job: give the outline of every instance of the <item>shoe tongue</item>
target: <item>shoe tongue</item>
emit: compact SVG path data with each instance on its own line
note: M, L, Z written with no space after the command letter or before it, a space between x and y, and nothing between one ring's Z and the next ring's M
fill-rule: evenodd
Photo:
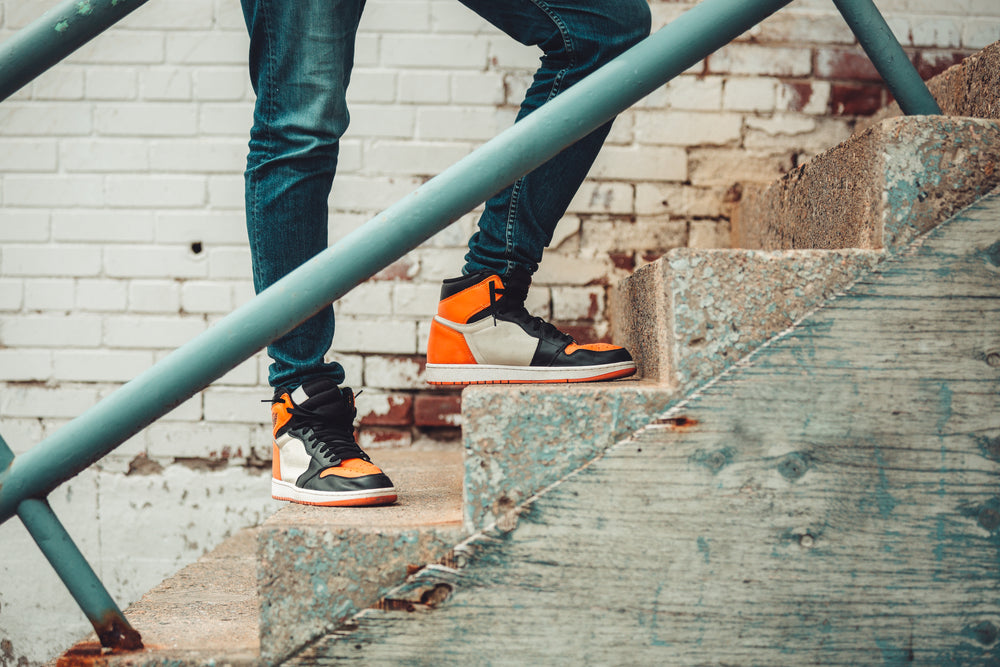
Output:
M503 293L497 302L497 304L500 310L510 312L524 309L524 305L531 283L530 275L519 271L515 271L510 275L501 279L503 283Z

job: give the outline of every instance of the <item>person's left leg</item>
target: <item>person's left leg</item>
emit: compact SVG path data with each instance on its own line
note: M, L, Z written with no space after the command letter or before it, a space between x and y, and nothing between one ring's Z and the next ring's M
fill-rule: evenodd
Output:
M589 381L625 377L636 372L632 358L624 348L602 344L578 345L573 339L525 310L524 302L532 277L557 225L593 163L611 127L610 122L574 144L488 201L470 244L462 276L443 284L438 313L431 327L426 378L433 384ZM497 4L488 0L461 0L465 4L524 45L538 45L543 51L541 64L521 106L518 121L649 34L650 14L645 0L519 0Z
M340 141L349 121L345 95L352 67L356 32L365 0L241 0L250 40L248 65L256 100L245 178L247 224L255 289L262 291L327 247L328 199L336 168ZM272 360L268 379L275 391L270 403L273 431L272 498L329 507L389 504L398 499L393 483L357 444L354 434L355 404L353 390L339 385L345 380L342 366L324 359L334 332L333 310L329 306L267 347Z

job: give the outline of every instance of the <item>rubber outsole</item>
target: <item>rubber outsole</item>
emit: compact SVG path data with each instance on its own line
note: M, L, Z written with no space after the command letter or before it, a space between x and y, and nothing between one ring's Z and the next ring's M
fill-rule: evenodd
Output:
M625 378L635 374L636 368L633 362L622 362L618 363L586 367L531 367L497 366L474 364L426 364L425 381L434 385L510 384L591 382Z
M372 506L392 504L397 501L398 497L394 487L348 492L326 492L299 488L287 482L272 478L272 499L316 506L335 507L355 507Z

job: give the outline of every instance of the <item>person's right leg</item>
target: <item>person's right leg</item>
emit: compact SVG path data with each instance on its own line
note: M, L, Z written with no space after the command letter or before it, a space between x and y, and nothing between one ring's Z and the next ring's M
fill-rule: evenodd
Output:
M339 141L349 122L345 94L352 67L355 35L365 0L241 0L250 39L250 76L257 98L245 177L247 222L255 289L260 292L328 246L328 199L336 169ZM391 482L356 444L352 425L356 414L353 391L339 386L345 379L341 365L323 361L335 331L332 307L328 307L267 347L273 361L268 378L275 392L271 403L274 432L272 495L276 498L317 505L364 505L394 502L396 495Z

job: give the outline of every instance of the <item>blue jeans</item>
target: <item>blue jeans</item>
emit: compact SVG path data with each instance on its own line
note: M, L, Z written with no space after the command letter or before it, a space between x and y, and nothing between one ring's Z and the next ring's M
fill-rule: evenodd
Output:
M350 122L345 94L353 65L355 37L365 0L241 0L250 39L249 70L257 98L245 177L246 213L255 289L261 291L327 247L328 199L337 165L339 142ZM522 118L649 34L650 16L646 0L461 0L465 5L522 44L541 47L544 55L517 117ZM505 277L515 272L528 276L534 273L557 224L586 175L610 129L610 122L487 201L477 232L471 237L463 274L488 269ZM323 361L334 335L333 307L328 307L271 345L269 382L276 387L291 387L321 375L344 381L343 367Z

